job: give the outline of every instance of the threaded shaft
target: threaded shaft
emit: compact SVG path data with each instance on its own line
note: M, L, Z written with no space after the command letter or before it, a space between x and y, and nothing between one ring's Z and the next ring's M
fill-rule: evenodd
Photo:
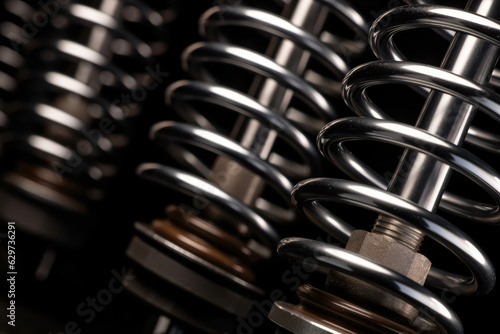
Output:
M386 216L381 214L377 219L375 224L372 230L373 233L381 234L390 238L401 244L402 244L415 251L418 252L424 238L424 234L420 231L410 226L409 225L394 218Z

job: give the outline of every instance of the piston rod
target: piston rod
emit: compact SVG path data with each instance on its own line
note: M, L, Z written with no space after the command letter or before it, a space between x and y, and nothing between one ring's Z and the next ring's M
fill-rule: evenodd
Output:
M240 117L232 132L231 137L241 140L243 146L248 148L265 160L269 159L277 135L276 131L262 127L257 121L251 120L245 124L244 117ZM319 33L324 25L328 11L325 7L319 4L314 0L301 0L290 5L294 8L284 8L284 15L289 11L290 22L314 34ZM220 185L222 189L234 195L248 205L254 205L256 200L261 194L265 182L259 177L245 170L240 170L229 175L229 179ZM277 82L272 79L265 79L262 83L257 77L249 92L251 96L255 96L259 102L265 106L272 107L282 114L286 113L293 94L290 90L279 86ZM280 65L300 75L305 71L310 54L304 51L289 41L285 40L276 45L272 42L268 49L268 55L274 54L274 60ZM228 166L229 161L225 158L218 156L212 169L213 175L232 169L235 166Z
M430 211L436 211L452 171L450 167L425 154L414 151L406 150L403 155L388 187L389 191L413 202ZM469 104L449 95L432 90L427 99L417 122L417 126L454 144L461 145L464 141L471 123L475 115L476 108ZM456 33L440 67L483 85L488 83L499 56L500 49L488 42L468 34ZM416 230L401 229L401 223L381 215L377 220L373 231L389 236L409 245L416 251L419 247L424 235ZM470 0L466 7L467 11L495 19L500 19L500 2L493 0Z

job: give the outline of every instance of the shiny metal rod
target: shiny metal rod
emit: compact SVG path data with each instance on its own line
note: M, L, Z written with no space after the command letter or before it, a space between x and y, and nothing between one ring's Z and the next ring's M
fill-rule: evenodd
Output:
M450 167L424 154L413 151L406 150L388 187L388 191L410 200L424 208L430 211L436 211L447 183L451 175ZM417 122L417 126L448 141L460 146L464 141L476 110L473 106L447 94L432 91L429 95ZM469 35L457 33L452 42L442 63L441 67L445 69L481 84L487 84L500 54L500 49L488 42ZM490 0L470 0L466 7L467 11L479 14L494 19L500 19L500 1ZM388 235L406 235L397 224L391 224L387 217L380 216L373 231ZM424 235L421 235L420 242L411 241L417 250Z
M241 141L242 145L266 160L271 156L273 145L277 137L276 131L262 127L257 120L252 120L245 124L242 116L237 122L230 136ZM314 0L300 0L296 4L292 4L293 8L284 8L284 14L289 11L290 22L314 34L320 33L327 16L328 10ZM261 177L245 170L241 170L228 178L224 184L220 185L222 189L234 195L248 205L253 205L260 196L265 183ZM275 109L282 114L286 113L293 95L291 90L281 87L274 79L265 79L263 83L257 77L250 89L249 95L255 96L261 104ZM274 59L280 65L300 75L305 71L310 55L290 41L285 40L276 45L271 44L268 49L268 55L275 54ZM232 168L227 164L231 163L225 158L219 156L215 161L212 171L214 175Z

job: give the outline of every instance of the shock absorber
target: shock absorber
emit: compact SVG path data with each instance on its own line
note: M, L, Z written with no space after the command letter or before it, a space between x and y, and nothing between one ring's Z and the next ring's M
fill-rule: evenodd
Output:
M27 37L23 29L23 17L32 17L35 11L30 4L21 0L12 0L6 1L2 4L2 13L0 17L0 111L0 129L3 129L7 123L7 117L5 113L5 107L13 100L13 93L17 84L15 77L16 73L24 64L24 56L23 43Z
M156 124L151 130L151 138L181 169L154 163L142 164L138 169L139 175L172 191L175 197L166 209L167 218L154 220L152 224L136 223L137 233L128 247L127 255L133 262L132 273L136 278L127 285L128 290L157 308L160 313L180 323L205 332L218 333L235 329L238 317L245 319L252 309L254 301L262 297L265 280L259 274L259 268L272 269L273 250L280 238L280 232L293 227L298 218L289 202L289 196L293 183L307 175L319 175L321 160L311 139L323 122L337 118L337 112L325 93L341 95L339 82L349 69L347 58L363 54L368 28L360 14L342 1L302 0L285 3L281 17L260 9L241 6L214 7L203 14L200 20L200 32L210 41L195 44L187 48L182 57L183 67L198 81L178 81L167 88L167 102L182 122L167 121ZM325 22L332 13L353 30L357 38L344 38L325 30ZM256 52L245 45L243 36L248 31L269 41L264 48L254 45Z
M422 332L463 333L463 326L454 311L429 290L424 288L424 284L456 294L486 294L494 287L495 273L489 258L468 236L435 212L439 208L467 219L494 224L499 222L500 185L498 172L461 146L466 142L497 153L499 147L498 136L470 125L477 110L482 111L495 120L499 121L500 97L488 85L499 55L500 2L485 0L470 0L465 10L424 4L399 7L388 12L376 20L371 29L369 41L374 53L382 60L359 66L348 74L342 84L343 97L348 106L361 117L340 119L325 126L318 135L317 143L323 155L356 181L320 178L302 181L292 191L292 202L316 224L345 244L346 249L306 239L290 238L281 241L278 251L281 256L328 275L325 292L306 284L298 290L299 305L280 302L274 304L270 317L284 332L301 333L411 333ZM444 29L453 39L440 68L408 61L396 46L394 36L399 32L417 28ZM371 100L367 91L370 87L394 83L408 85L428 95L415 127L394 121ZM406 149L390 182L353 155L346 145L347 141L369 140L396 145ZM463 276L433 267L428 259L418 251L425 235L436 241L460 259L469 268L470 276ZM379 215L371 232L359 230L333 214L321 202L344 203L373 211ZM494 200L494 204L488 204L445 191L452 170L459 172L483 188Z
M7 1L4 5L22 17L22 31L9 30L9 44L27 50L25 65L17 72L15 97L8 107L9 129L5 136L6 159L4 167L1 212L3 219L16 222L20 228L39 237L73 248L82 244L92 225L97 220L99 203L106 199L108 185L119 173L119 166L133 134L132 120L140 111L140 106L148 93L147 89L158 84L155 77L160 58L166 50L165 25L170 20L167 3L158 6L139 1L101 0L90 3L74 1L61 1L43 5L32 12L26 10L27 6L21 1Z

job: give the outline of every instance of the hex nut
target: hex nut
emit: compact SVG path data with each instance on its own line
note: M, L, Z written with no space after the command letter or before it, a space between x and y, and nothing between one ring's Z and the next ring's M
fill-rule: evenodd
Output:
M346 246L347 250L369 258L396 271L409 278L423 286L431 266L431 262L424 256L384 235L360 230L356 230L352 234ZM375 308L385 315L400 321L412 323L418 314L418 310L409 304L391 294L386 293L385 291L370 284L336 271L331 271L328 276L326 284L327 290L334 293L344 290L354 299L362 303Z

